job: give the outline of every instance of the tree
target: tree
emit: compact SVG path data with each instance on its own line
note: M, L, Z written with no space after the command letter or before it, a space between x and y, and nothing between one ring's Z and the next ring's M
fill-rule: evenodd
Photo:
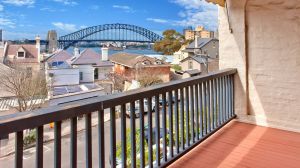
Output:
M17 106L12 108L15 108L18 112L31 111L33 110L41 107L47 97L48 91L47 83L45 78L43 74L36 74L32 75L32 72L25 69L19 68L13 66L12 68L4 67L0 69L0 86L6 91L14 95L14 96L17 100Z
M159 74L158 74L154 72L149 71L151 70L140 69L139 72L137 81L141 84L140 85L142 88L154 85L156 84L163 83L162 79L160 77L159 79Z
M112 73L107 74L107 78L113 83L113 90L115 90L119 92L122 92L124 89L126 78L124 75L114 72Z
M183 44L185 44L189 42L190 41L186 41L184 36L178 32L174 30L170 29L163 32L163 40L159 41L154 44L154 49L156 52L160 52L164 54L165 55L173 55L173 53L179 50Z

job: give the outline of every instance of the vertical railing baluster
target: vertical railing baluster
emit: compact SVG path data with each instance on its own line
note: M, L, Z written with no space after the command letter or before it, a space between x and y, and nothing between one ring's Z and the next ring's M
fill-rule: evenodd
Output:
M224 80L225 94L225 110L226 116L225 120L227 121L229 117L228 116L228 89L227 76L224 76Z
M207 110L208 112L207 103L207 82L204 82L203 85L203 110L204 108L203 112L204 116L203 114L203 121L204 129L203 127L204 131L203 136L206 135L208 131L207 130L207 124L208 126L207 121Z
M99 152L99 168L104 168L105 166L105 147L104 143L105 145L104 134L104 110L102 109L98 111L98 140L99 150L98 148Z
M71 147L70 152L70 167L72 168L76 168L77 166L77 117L75 117L71 119L71 138L70 149Z
M145 152L144 147L145 149L144 138L144 111L145 113L144 106L144 101L145 101L144 99L140 99L139 101L139 105L140 121L140 167L145 167ZM150 112L150 109L148 109L148 112Z
M225 86L225 77L222 77L222 84L223 98L222 96L223 100L223 111L222 109L223 115L223 123L226 122L227 118L226 111L226 94L225 89L226 91Z
M39 126L41 127L37 127L36 130L36 135L37 139L36 144L36 167L38 168L42 168L43 166L43 132L44 134L43 126Z
M57 121L56 123L55 121L54 128L54 167L57 168L61 168L61 123L62 123L61 121Z
M211 80L208 80L207 83L207 110L208 108L207 117L207 124L208 132L211 132Z
M115 107L111 107L110 110L110 153L111 167L116 167L116 122Z
M186 116L185 120L186 124L186 144L188 148L190 146L190 142L189 138L190 138L189 132L190 134L189 127L189 123L190 125L189 120L189 87L187 87L189 86L185 87L185 112Z
M178 109L179 106L178 101L178 88L177 90L176 88L174 97L175 99L174 111L175 115L175 140L176 154L180 153L179 152L179 144L180 146L179 137L179 118L178 114L179 116Z
M131 167L134 168L136 167L136 133L135 116L136 116L135 111L135 102L130 102L130 127L131 133L130 131L131 147Z
M173 98L172 91L169 91L168 94L168 111L169 127L169 155L171 159L173 156Z
M220 78L218 78L216 79L217 89L217 126L220 126L221 124L221 104L220 99L221 101L220 96L221 96L220 93Z
M229 76L226 76L226 89L227 97L226 95L227 103L227 121L230 117L230 86L229 81L230 83L229 78Z
M203 83L200 83L199 86L199 100L200 116L200 130L201 128L200 132L200 136L202 139L204 131L203 120L204 116L203 103Z
M194 125L194 111L195 113L194 106L194 85L191 85L190 88L190 116L191 132L191 140L193 144L195 142Z
M15 168L22 168L23 166L23 131L20 131L15 133Z
M86 168L91 168L92 166L92 129L91 124L92 126L91 119L91 113L85 115L85 130L86 128L85 133L86 139L85 143L86 153Z
M167 160L167 136L166 138L167 134L166 121L166 103L167 105L166 100L166 93L163 93L162 96L162 122L163 138L163 161L166 162Z
M153 111L152 106L152 97L148 98L147 97L148 105L148 154L149 152L148 158L148 162L149 168L152 168L153 166L153 153L152 146L153 142L152 144L153 136L152 138L153 133L152 128L152 109Z
M223 88L222 77L220 77L219 80L219 109L220 113L219 111L220 115L220 125L222 124L224 119L223 106Z
M231 108L232 112L231 110L232 113L232 117L234 114L234 75L231 75L231 106L232 110Z
M184 88L180 88L180 124L181 130L180 128L181 132L181 147L183 151L185 148L185 142L184 127L184 101L185 103L184 94Z
M214 128L217 128L218 126L218 109L217 98L218 90L217 79L218 78L214 79Z
M156 129L155 133L155 137L156 149L156 167L159 167L160 165L160 124L159 117L160 119L159 110L159 97L157 94L155 97L155 131Z
M215 79L212 79L211 82L211 101L212 109L211 111L213 112L211 114L212 126L211 125L213 131L215 128L215 108L216 110L215 105Z
M127 152L126 131L126 106L127 105L123 104L121 106L121 146L122 150L121 153L122 157L121 155L122 165L123 163L122 167L126 167L127 165Z
M196 84L195 87L195 106L196 120L195 119L196 125L196 130L195 128L196 134L196 140L199 140L199 93L198 86L200 85Z

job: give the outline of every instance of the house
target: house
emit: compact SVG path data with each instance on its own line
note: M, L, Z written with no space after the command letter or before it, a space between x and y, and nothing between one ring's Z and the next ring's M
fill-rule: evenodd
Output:
M74 55L73 57L68 60L67 59L68 64L72 66L74 68L78 68L79 70L79 74L80 82L82 83L99 81L104 80L106 80L107 73L108 74L113 71L114 64L108 60L108 49L106 48L101 48L102 54L96 53L94 50L90 49L86 49L80 53L79 49L75 48Z
M7 44L5 49L4 58L4 63L9 66L13 66L17 68L21 68L25 69L29 72L34 73L39 73L41 69L41 65L42 57L40 53L40 37L36 37L36 43L35 45L29 44Z
M213 59L203 55L193 55L195 56L190 56L180 61L180 65L184 74L183 77L184 78L185 78L201 74L207 74L207 73L219 70L219 64L218 59Z
M129 81L134 80L138 80L139 77L146 75L156 75L164 82L169 82L170 80L170 64L167 63L159 59L150 57L144 55L127 53L117 53L110 56L110 61L115 64L114 65L114 72L124 75Z
M196 36L195 40L191 43L187 45L183 45L180 49L180 50L174 53L174 59L172 63L173 64L179 64L181 60L182 60L190 56L199 55L204 55L211 58L216 59L219 57L219 40L214 38L201 38L197 36Z
M201 38L196 36L195 40L186 47L186 49L181 52L187 53L188 56L191 56L196 54L199 55L205 55L211 58L218 58L219 56L219 40L214 38Z

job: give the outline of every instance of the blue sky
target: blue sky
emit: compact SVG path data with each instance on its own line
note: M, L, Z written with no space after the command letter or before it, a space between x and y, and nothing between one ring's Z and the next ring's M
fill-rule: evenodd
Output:
M119 0L0 0L0 28L4 30L4 39L21 39L28 38L33 39L37 34L45 38L47 31L51 29L57 30L60 35L64 35L86 27L103 24L112 23L125 23L137 25L159 33L166 29L175 29L181 32L183 28L190 26L203 25L210 30L216 30L217 26L217 6L205 2L205 0Z

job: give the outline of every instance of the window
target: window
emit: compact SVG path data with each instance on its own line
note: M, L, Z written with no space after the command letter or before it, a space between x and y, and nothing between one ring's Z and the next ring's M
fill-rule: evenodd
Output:
M83 79L83 72L79 72L79 77L81 82Z
M94 71L94 79L99 79L98 68L95 68Z
M189 61L188 62L188 69L193 69L193 61L191 60Z
M21 58L25 57L25 52L19 52L18 51L17 56Z

